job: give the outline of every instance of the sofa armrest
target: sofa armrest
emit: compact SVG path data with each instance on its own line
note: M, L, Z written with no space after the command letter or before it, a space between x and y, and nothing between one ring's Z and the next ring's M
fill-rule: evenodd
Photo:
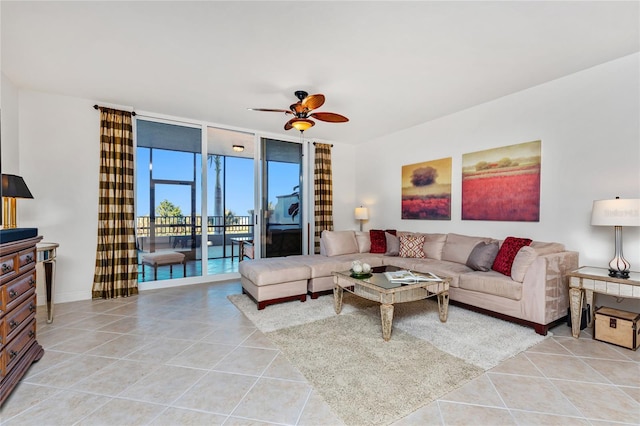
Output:
M568 282L567 273L578 268L579 262L579 253L572 251L565 251L546 255L538 256L526 272L523 283L523 293L522 298L525 317L531 321L541 324L548 324L565 316L569 305Z

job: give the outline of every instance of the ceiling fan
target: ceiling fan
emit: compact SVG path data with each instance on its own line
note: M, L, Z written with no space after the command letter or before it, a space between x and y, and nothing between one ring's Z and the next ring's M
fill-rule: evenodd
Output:
M322 121L336 123L350 121L347 117L336 113L326 112L310 112L324 105L325 97L323 94L316 94L310 95L305 91L297 91L293 94L300 100L291 105L289 110L281 109L253 108L248 108L253 111L276 112L282 112L295 116L285 124L284 129L287 130L294 128L303 132L316 124L311 118Z

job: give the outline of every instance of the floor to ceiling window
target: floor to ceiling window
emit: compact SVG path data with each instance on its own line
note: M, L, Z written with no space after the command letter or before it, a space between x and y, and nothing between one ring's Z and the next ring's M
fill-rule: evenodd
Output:
M262 138L262 196L263 224L261 232L261 247L262 257L274 257L303 254L303 224L302 163L302 155L303 145L298 143Z
M229 259L231 262L224 262L229 273L237 271L237 264L243 256L241 252L246 246L253 244L255 216L254 211L255 200L254 193L255 180L254 165L254 134L212 127L207 127L208 182L207 213L209 220L209 240L213 243L209 253L209 260L218 259Z
M240 260L247 257L272 257L303 253L304 229L302 144L265 138L259 139L254 133L225 129L196 123L192 125L165 120L138 117L136 121L136 194L137 244L139 256L139 280L143 282L237 273ZM183 255L186 262L186 272L182 264L169 261L155 267L147 263L150 257L164 257L176 254ZM263 160L256 165L256 158Z
M201 132L200 128L137 119L136 127L136 210L137 244L139 255L139 279L146 281L197 276L202 275L200 248L202 243L201 232L202 223L200 214L201 204L202 182ZM141 264L146 255L150 253L183 253L186 264L186 277L183 266L173 264L154 266Z

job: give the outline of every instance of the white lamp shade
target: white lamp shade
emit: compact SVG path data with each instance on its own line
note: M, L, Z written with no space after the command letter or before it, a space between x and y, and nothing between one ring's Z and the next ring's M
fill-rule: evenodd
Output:
M640 199L611 199L607 200L597 200L593 202L592 215L591 224L597 226L640 226Z
M368 209L365 207L359 207L355 209L355 219L360 220L368 220Z

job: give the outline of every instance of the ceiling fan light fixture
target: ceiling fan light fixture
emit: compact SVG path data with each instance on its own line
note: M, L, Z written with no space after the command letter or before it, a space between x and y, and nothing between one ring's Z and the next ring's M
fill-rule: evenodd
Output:
M311 120L303 118L299 118L291 121L291 126L301 132L303 132L311 127L315 125L315 123Z
M291 105L289 110L268 108L250 108L251 110L269 112L283 112L288 115L293 115L293 118L286 122L283 129L287 131L294 128L298 130L302 133L315 125L315 120L334 123L349 122L348 118L342 115L330 112L310 112L320 107L325 103L325 96L321 94L308 95L306 91L296 91L295 94L299 101Z

